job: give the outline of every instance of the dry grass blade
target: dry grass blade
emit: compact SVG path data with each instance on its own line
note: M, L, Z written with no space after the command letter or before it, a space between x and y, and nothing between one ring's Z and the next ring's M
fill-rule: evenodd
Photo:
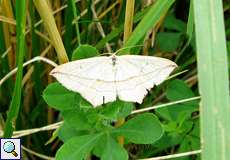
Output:
M34 0L34 3L40 15L43 20L48 33L51 39L55 49L56 49L57 55L60 63L65 63L69 61L63 44L59 33L57 27L55 23L54 16L53 18L52 12L48 5L46 1L40 0Z

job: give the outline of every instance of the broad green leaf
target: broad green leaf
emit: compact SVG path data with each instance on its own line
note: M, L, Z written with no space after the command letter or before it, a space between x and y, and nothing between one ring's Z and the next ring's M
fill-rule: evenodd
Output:
M199 149L200 147L200 124L198 120L194 123L193 130L191 132L191 136L189 137L193 140L191 140L192 149L195 150Z
M167 98L172 101L181 100L181 99L190 98L194 96L194 93L192 91L184 81L180 80L174 80L169 82L168 87L166 93ZM196 104L197 102L198 101L194 101L190 102L187 103L191 104Z
M101 112L101 113L106 119L115 120L119 118L124 118L130 114L133 109L133 103L121 101L119 100L117 100L117 101L106 104L106 106L102 108L100 112Z
M191 121L188 120L186 121L185 121L182 123L181 124L179 127L179 132L183 133L187 133L192 130L193 126L193 122L190 120Z
M81 45L76 49L73 51L72 60L72 61L75 60L83 59L93 57L100 55L99 54L96 48L92 46L85 44L86 45Z
M178 19L172 14L171 14L167 16L166 16L165 20L163 24L163 26L167 29L168 29L180 32L185 32L186 26L186 25L183 21Z
M85 109L91 109L95 107L91 106L93 105L89 103L86 99L82 98L79 104L80 108Z
M152 145L157 148L159 148L163 150L167 148L172 147L176 145L180 144L184 137L183 138L180 134L176 133L167 134L165 133L161 138L161 139L157 141L153 144Z
M93 154L102 159L109 160L124 160L128 159L128 154L124 147L123 147L117 142L117 138L112 136L110 133L111 132L105 132L104 136L98 142L95 146L93 150Z
M191 150L190 142L188 138L185 138L180 144L178 151L180 153L185 152ZM190 160L190 158L188 157L180 157L180 160Z
M146 113L144 114L138 115L135 117L129 120L123 125L119 128L113 130L112 132L113 132L117 135L121 135L123 136L132 142L138 144L150 144L156 141L162 136L163 132L162 126L161 125L159 121L155 115L151 113Z
M173 132L177 131L177 123L173 121L172 121L168 122L168 123L163 125L164 131L167 132Z
M191 113L195 111L198 111L198 104L195 106L196 105L179 104L174 104L176 105L172 105L167 107L156 109L156 112L160 114L161 117L167 120L172 121L170 120L174 121L179 122L179 121L184 119L184 118L186 119L190 117L191 117Z
M158 47L159 47L161 51L169 52L173 52L174 51L177 49L181 39L181 35L182 35L181 33L169 32L161 32L157 34L156 39L156 43Z
M102 107L100 111L101 116L106 119L111 120L116 120L120 109L120 104L115 101L116 102L112 102L105 105L105 107Z
M124 118L128 116L132 111L134 107L134 104L130 102L122 102L120 105L120 109L118 115L117 114L118 118Z
M178 153L185 152L191 150L195 150L200 149L200 139L196 137L188 135L189 136L184 136L184 138L182 142L181 142L179 147L178 149ZM183 157L182 159L182 157L179 159L184 160L190 160L190 158L188 157ZM201 158L197 158L195 159L199 159Z
M115 140L111 135L107 134L106 136L106 140L104 144L104 149L101 159L104 160L128 160L128 154L126 150L119 144Z
M101 136L100 142L99 140L98 142L95 146L92 152L92 154L98 157L102 157L102 155L105 149L106 141L107 134L109 134L109 132L105 132L105 134L102 138Z
M82 160L93 148L97 143L97 141L104 135L102 134L92 134L90 135L78 136L70 139L61 146L57 152L55 158L57 160Z
M177 121L181 121L183 118L190 117L192 112L198 110L198 101L190 101L192 102L188 102L181 104L177 104L162 108L157 109L156 112L158 113L164 118L170 121L170 120ZM169 82L168 87L166 93L167 98L171 101L175 101L188 98L194 97L194 93L192 91L187 85L186 83L181 80L174 80Z
M85 112L79 109L73 109L75 110L71 110L63 111L62 114L64 118L66 124L67 123L72 127L78 130L87 130L92 128L92 127L88 121L87 116L87 112Z
M61 124L63 125L59 128L58 132L58 136L63 142L67 142L70 139L77 136L80 136L85 135L90 133L87 131L80 131L73 127L68 123L64 122L64 124Z
M99 112L100 109L96 108L91 108L89 109L77 109L62 111L62 114L66 123L73 128L79 131L88 131L91 133L95 132L96 131L103 131L112 128L111 123L113 121L104 118Z
M80 102L82 98L81 97L79 94L68 90L65 88L59 83L53 83L49 85L48 86L44 91L43 93L43 97L47 104L52 107L58 110L65 110L77 108L79 106L79 102Z

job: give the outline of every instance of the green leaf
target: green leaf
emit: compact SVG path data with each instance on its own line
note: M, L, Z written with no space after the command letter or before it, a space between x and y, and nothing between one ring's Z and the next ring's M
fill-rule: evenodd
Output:
M133 109L134 108L133 103L121 101L119 100L115 100L117 101L106 104L106 106L102 108L100 112L101 112L101 113L106 119L115 120L119 118L124 118L130 114Z
M64 124L61 124L63 125L59 128L58 132L58 136L63 142L67 142L70 139L77 136L80 136L85 135L90 133L87 131L81 131L77 130L74 126L73 128L69 123L64 122Z
M198 103L195 107L195 105L175 104L176 105L172 105L167 107L156 109L156 112L161 115L160 116L169 121L174 121L178 122L182 120L187 119L191 117L191 113L198 110Z
M188 102L180 104L170 105L172 106L157 109L156 112L158 113L164 118L170 121L172 120L175 121L179 121L183 119L183 118L187 118L191 116L191 113L197 110L198 110L198 101L190 101L192 102ZM194 93L192 91L184 81L180 80L174 80L169 82L168 87L166 91L166 95L169 100L171 101L175 101L188 98L194 97Z
M59 83L55 82L57 83L53 83L47 86L43 93L43 97L47 104L52 107L58 110L66 110L76 108L79 106L79 102L82 100L81 96L77 93L70 91L65 88Z
M106 140L104 144L104 149L101 159L104 160L128 160L128 154L124 148L119 144L117 143L113 137L110 136L112 135L107 134L106 136Z
M178 148L179 152L180 153L185 152L191 150L190 143L192 143L188 140L190 139L185 138L181 143L179 149ZM190 160L190 158L188 157L180 157L180 160Z
M84 111L77 109L73 109L75 110L71 110L63 111L62 114L66 123L67 123L72 127L78 130L87 130L92 128L92 127L88 121L87 116L87 112L82 112Z
M150 144L156 141L162 136L163 132L162 126L161 125L159 121L155 115L151 113L147 113L139 115L129 120L123 125L119 128L113 130L112 132L113 132L116 134L121 135L125 137L129 140L134 143L141 144Z
M194 97L194 93L192 91L184 81L180 80L174 80L169 82L168 87L166 93L167 98L172 101L180 100L182 99ZM192 104L197 103L197 101L194 101L190 102L186 102Z
M186 26L184 22L178 19L176 19L176 18L173 14L169 14L171 15L166 16L166 18L163 24L164 27L168 29L180 32L185 32Z
M184 137L177 133L174 132L170 134L164 134L161 139L154 143L153 146L157 148L159 148L163 150L170 147L180 144Z
M181 33L167 32L161 32L157 34L156 39L156 43L158 47L159 47L161 51L170 52L172 52L176 50L179 44L181 39L181 35L182 35Z
M189 137L193 140L191 140L192 149L195 150L199 149L200 147L200 137L199 139L200 133L200 124L198 120L194 123L193 130L191 132L191 136Z
M72 60L72 61L75 60L83 59L93 57L100 55L99 54L96 48L92 46L85 44L86 45L81 45L76 49L73 51Z
M106 106L101 108L100 112L102 117L109 120L116 120L117 118L117 116L119 112L120 108L119 104L115 103L117 102L114 102L106 104Z
M182 122L180 126L179 127L180 132L183 133L187 133L192 130L193 126L193 122L188 120L183 122Z
M104 135L102 134L92 134L90 135L78 136L70 139L60 147L56 154L55 159L58 160L64 160L62 159L69 160L82 160L93 148L97 143L97 141Z
M119 105L120 107L120 109L117 116L119 117L117 118L124 118L128 116L132 111L134 107L134 104L130 102L123 102Z

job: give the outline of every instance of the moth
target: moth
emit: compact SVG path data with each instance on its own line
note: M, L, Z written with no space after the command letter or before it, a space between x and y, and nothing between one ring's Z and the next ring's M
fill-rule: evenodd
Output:
M52 70L50 74L56 78L63 86L72 91L77 92L94 106L94 107L102 105L102 104L114 101L118 98L124 101L141 103L148 92L154 85L158 85L164 81L169 75L177 66L175 63L168 59L150 56L131 55L127 55L117 56L114 54L110 56L103 56L84 59L74 61L64 64L60 65Z

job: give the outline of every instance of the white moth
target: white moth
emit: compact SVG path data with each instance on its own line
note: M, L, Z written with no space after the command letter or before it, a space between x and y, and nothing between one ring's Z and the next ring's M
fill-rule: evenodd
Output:
M167 59L156 57L149 56L129 55L117 56L113 55L111 56L103 56L85 59L78 60L63 64L53 69L50 74L56 78L63 86L72 91L78 92L95 107L100 105L104 103L115 101L117 97L121 100L131 102L135 102L142 103L143 99L150 89L155 85L157 85L164 81L174 69L177 65L173 62Z

